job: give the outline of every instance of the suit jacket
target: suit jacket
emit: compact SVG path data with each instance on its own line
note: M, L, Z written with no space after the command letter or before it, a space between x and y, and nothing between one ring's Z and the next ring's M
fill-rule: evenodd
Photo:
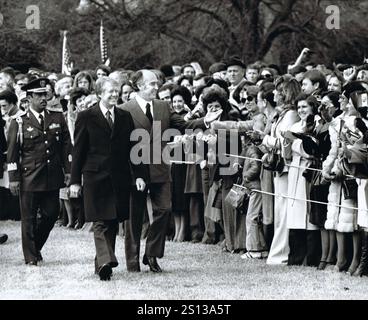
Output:
M148 158L145 164L146 169L149 173L149 183L162 183L171 181L170 166L161 160L165 150L169 150L166 147L168 141L162 141L162 133L169 128L176 128L182 132L186 129L206 129L203 119L200 119L186 122L183 117L178 114L171 112L169 105L167 102L159 100L153 100L153 115L155 130L135 99L133 99L117 107L129 112L133 119L135 129L144 129L148 139L141 139L137 145L141 148L143 155L147 155Z
M100 109L99 104L95 104L93 107L78 114L75 127L72 169L71 184L81 184L83 179L83 194L85 209L86 221L112 220L117 219L121 221L128 219L129 215L129 200L132 181L139 177L146 179L142 166L136 165L132 165L130 161L130 152L133 144L130 140L130 136L134 128L133 120L128 112L115 108L115 118L113 130L111 130L106 119Z
M71 143L68 129L63 114L59 112L52 112L45 109L44 124L42 129L40 124L31 111L25 112L13 119L10 124L8 135L8 144L7 157L9 176L10 182L19 181L21 190L26 191L51 191L61 189L64 185L64 173L70 173L71 151ZM21 122L18 126L17 118Z
M1 117L0 120L0 178L4 177L3 176L3 168L5 160L4 157L7 147L7 143L5 138L4 129L5 122Z

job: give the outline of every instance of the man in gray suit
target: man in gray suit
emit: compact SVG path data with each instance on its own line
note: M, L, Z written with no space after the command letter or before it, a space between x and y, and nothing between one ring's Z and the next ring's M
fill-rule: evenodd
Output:
M143 218L146 205L147 193L149 189L152 204L153 214L153 219L149 227L146 242L145 253L143 257L143 264L148 265L152 272L163 272L157 262L157 258L162 258L164 254L165 238L169 215L171 210L171 188L170 184L171 180L169 164L164 163L161 159L160 163L153 163L152 158L157 159L157 154L161 158L162 151L166 146L166 142L161 140L162 132L170 128L176 128L180 130L197 128L204 129L208 128L210 123L218 118L220 114L219 112L207 114L205 118L187 122L178 114L171 113L169 105L166 101L157 100L156 96L159 86L159 82L154 72L147 70L141 70L132 75L132 80L133 84L138 91L136 97L128 102L118 107L129 112L133 119L135 129L144 129L149 135L149 141L143 142L143 148L149 149L150 161L146 168L149 178L146 189L142 193L134 189L131 195L130 208L130 218L125 223L125 247L127 270L133 272L140 272L139 260L140 242ZM161 145L161 149L156 147Z

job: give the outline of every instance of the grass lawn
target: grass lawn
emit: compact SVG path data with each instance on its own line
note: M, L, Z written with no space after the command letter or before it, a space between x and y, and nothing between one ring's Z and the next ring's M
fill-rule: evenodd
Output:
M303 267L271 266L265 264L265 260L242 260L238 254L223 253L219 246L187 243L179 243L167 242L165 256L159 262L164 271L162 274L153 274L141 263L142 273L127 273L125 263L122 237L118 237L116 250L119 263L110 282L102 282L94 272L94 249L93 234L87 230L77 231L55 226L42 252L44 263L38 267L24 265L21 247L20 222L8 221L0 221L0 231L9 235L8 241L0 247L0 299L115 299L132 300L155 299L170 300L185 299L190 300L203 299L207 300L226 299L240 300L257 299L368 299L368 277L358 278L335 272L331 269L318 272L315 268Z

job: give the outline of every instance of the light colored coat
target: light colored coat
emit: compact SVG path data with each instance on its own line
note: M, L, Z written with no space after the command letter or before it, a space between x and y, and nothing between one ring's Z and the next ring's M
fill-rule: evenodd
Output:
M288 260L289 248L289 232L287 228L287 201L281 197L275 196L274 215L274 235L267 261L267 264L286 264ZM282 137L281 133L287 130L295 123L300 120L296 110L289 110L280 115L279 119L272 125L271 134L265 136L262 142L262 145L269 149L276 149L280 154L284 138ZM287 167L285 167L282 175L276 174L274 181L274 189L276 194L287 194L288 190L288 186Z
M283 153L285 158L287 159L291 157L291 165L295 167L290 167L288 175L288 196L300 199L310 199L311 184L307 181L303 175L302 175L305 169L295 168L296 167L308 167L312 163L313 157L308 154L304 151L301 139L296 139L289 143L284 143ZM290 199L287 199L287 229L295 229L316 230L319 228L309 222L310 212L310 203L306 201ZM295 132L302 132L302 124L300 120L290 128L290 131Z
M342 182L333 180L329 188L327 218L325 225L325 229L330 230L336 230L340 232L352 232L357 229L357 211L353 209L341 208L334 205L337 204L346 207L356 207L358 202L354 199L344 199L342 188ZM340 170L338 156L340 150L339 134L342 130L342 120L344 120L347 127L352 127L352 117L343 117L339 116L331 122L329 129L331 144L331 148L328 156L323 163L323 171L329 173L335 173Z

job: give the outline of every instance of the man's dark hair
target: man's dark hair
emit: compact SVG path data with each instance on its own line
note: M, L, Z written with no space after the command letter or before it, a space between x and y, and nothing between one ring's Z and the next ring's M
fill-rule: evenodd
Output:
M14 91L9 89L6 89L0 92L0 100L6 100L9 104L13 104L16 105L18 101L18 99Z
M325 91L327 87L326 77L325 77L323 73L317 70L313 69L308 71L304 74L303 79L309 79L312 83L313 85L318 82L319 83L319 87L318 90Z
M110 67L103 64L98 65L95 69L95 73L97 74L97 70L101 69L102 70L105 72L106 72L107 76L111 73L111 69Z
M190 64L186 64L182 66L180 72L182 75L183 73L185 68L189 67L193 69L195 71L194 67Z
M177 81L177 83L180 87L182 81L184 80L188 80L191 85L193 85L193 78L189 76L187 76L183 75L179 77Z

